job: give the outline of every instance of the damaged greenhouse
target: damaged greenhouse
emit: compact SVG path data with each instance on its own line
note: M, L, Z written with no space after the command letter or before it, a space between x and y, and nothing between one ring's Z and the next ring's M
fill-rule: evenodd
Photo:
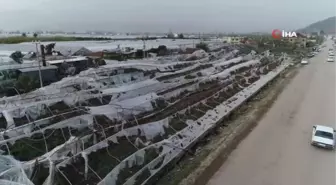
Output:
M213 58L208 55L201 55L198 60L173 61L165 62L161 60L149 62L130 61L126 64L114 64L107 61L107 65L86 70L73 77L64 78L60 81L26 94L0 98L0 118L1 136L0 145L2 154L0 158L1 174L0 184L59 185L141 185L152 183L157 174L175 159L181 157L183 153L213 128L227 115L254 94L287 67L284 55L276 57L272 55L262 56L252 52L246 55L238 53L239 48L219 49L212 53Z

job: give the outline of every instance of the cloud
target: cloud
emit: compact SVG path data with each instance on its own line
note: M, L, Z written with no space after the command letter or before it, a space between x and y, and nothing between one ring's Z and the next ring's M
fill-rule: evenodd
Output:
M196 32L221 31L225 32L240 31L262 31L271 30L275 27L282 28L292 28L303 27L315 21L320 20L335 15L335 0L308 1L304 0L284 0L280 1L270 0L239 1L225 0L171 0L167 1L149 0L129 0L125 1L113 0L5 0L0 0L0 25L2 29L11 30L33 30L37 29L48 30L82 31L89 30L130 31L153 31L166 32L170 29L179 32Z

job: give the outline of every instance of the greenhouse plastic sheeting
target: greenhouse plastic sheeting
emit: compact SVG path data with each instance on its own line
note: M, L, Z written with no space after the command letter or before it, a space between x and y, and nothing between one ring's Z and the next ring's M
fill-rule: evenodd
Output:
M0 155L0 185L34 185L29 179L26 174L22 167L21 163L13 158L12 156L4 156Z

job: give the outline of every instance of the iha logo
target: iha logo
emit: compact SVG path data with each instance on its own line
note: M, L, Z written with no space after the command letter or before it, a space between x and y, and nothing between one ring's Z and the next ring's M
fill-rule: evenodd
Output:
M289 32L282 30L282 31L278 29L276 29L272 31L272 37L275 39L280 39L286 37L290 38L293 37L297 37L297 36L296 32Z

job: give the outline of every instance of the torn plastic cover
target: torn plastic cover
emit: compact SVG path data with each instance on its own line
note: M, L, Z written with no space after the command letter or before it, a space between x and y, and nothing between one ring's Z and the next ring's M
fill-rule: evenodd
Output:
M0 155L0 185L34 185L27 176L25 172L22 167L21 163L13 158L12 156L4 156Z

